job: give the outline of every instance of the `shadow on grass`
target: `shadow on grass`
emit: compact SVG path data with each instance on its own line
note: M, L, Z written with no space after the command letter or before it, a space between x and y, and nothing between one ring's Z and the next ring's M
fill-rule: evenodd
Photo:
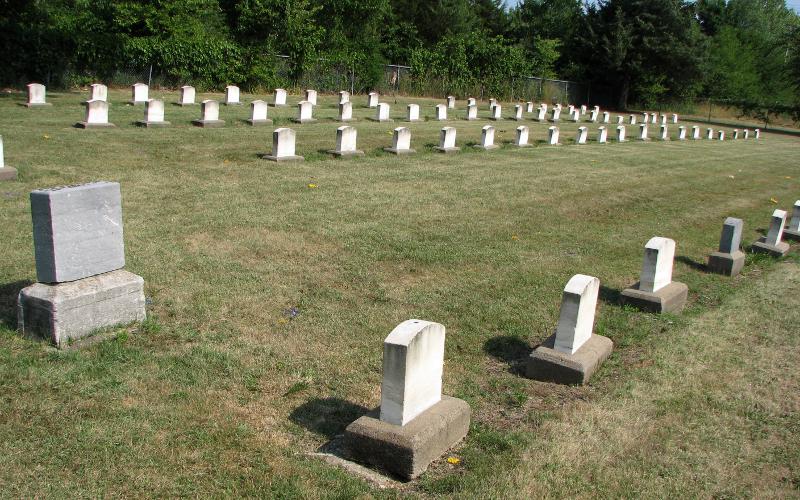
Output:
M621 293L619 290L610 288L604 285L600 285L599 298L604 302L611 305L621 305Z
M368 413L370 409L339 398L317 398L308 401L293 410L289 417L293 422L311 431L331 439L342 433L347 426L358 418Z
M0 285L0 323L12 330L16 330L17 326L17 301L19 293L22 289L32 284L28 279Z
M512 374L519 375L524 375L527 361L532 351L531 346L524 340L512 335L504 335L488 339L484 344L483 348L486 353L503 362L509 364L509 370Z
M676 260L685 264L693 269L704 273L708 273L708 266L703 262L699 262L692 259L686 256L677 256Z

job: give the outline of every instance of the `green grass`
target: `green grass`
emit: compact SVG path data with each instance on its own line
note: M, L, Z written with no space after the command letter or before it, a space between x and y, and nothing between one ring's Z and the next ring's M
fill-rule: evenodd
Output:
M669 495L697 491L706 496L797 495L797 475L782 480L770 473L761 484L750 481L766 460L785 471L797 470L797 414L797 374L787 368L764 380L764 365L745 362L742 351L758 333L759 350L795 345L797 313L797 256L779 268L769 259L749 255L744 274L733 280L697 269L716 245L725 216L743 218L746 244L758 239L776 205L788 210L800 195L800 139L764 133L762 140L570 145L578 125L561 124L562 148L542 146L548 125L526 122L538 147L480 152L464 146L478 142L488 111L483 102L479 122L454 121L462 154L437 155L439 122L402 123L407 99L390 100L395 124L372 123L362 95L354 98L362 159L332 159L323 152L335 143L335 97L321 95L316 124L294 125L304 163L276 164L257 158L271 149L271 128L245 126L249 106L220 109L225 129L197 129L190 125L200 108L166 107L170 128L145 130L131 125L144 111L124 105L129 93L111 91L113 130L77 130L85 93L49 94L50 108L27 110L19 93L0 97L6 164L20 169L20 181L0 184L0 255L0 490L11 496L186 496L233 495L307 497L393 496L307 456L379 400L382 340L397 323L416 316L446 325L445 392L470 402L474 425L466 442L453 453L462 464L437 463L409 492L460 496ZM16 292L35 279L28 193L32 189L101 179L122 183L127 269L145 277L149 321L82 350L58 352L14 333ZM520 378L519 368L532 347L554 331L563 286L576 272L598 276L603 286L595 332L611 337L618 348L588 387L561 387ZM618 292L638 279L644 243L654 235L674 238L678 245L674 277L691 287L685 315L656 317L617 306ZM380 151L391 144L391 129L409 125L417 155L397 158ZM730 400L747 392L747 374L788 390L759 396L757 404ZM708 479L707 463L728 464L740 444L748 449L725 485ZM720 337L720 355L710 357L679 342L701 332L703 347ZM796 366L796 348L772 352L776 366ZM498 143L512 141L516 122L496 122ZM672 443L699 428L692 441L709 447L686 452ZM286 126L297 111L292 107L269 111L277 126ZM736 417L736 427L720 441L709 431ZM778 405L789 393L791 404L777 419L761 406ZM680 386L683 362L687 373L701 372L688 388ZM417 99L424 115L433 116L435 100ZM616 460L604 455L603 439L613 440ZM727 386L718 378L741 369ZM733 321L741 309L750 322Z

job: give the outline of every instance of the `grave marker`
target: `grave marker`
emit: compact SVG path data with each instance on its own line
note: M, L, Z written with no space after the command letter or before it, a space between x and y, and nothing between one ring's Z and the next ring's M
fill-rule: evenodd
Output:
M526 126L520 126L516 128L516 133L514 145L518 147L528 147L531 145L528 143L529 137L529 128Z
M145 103L144 115L144 119L136 122L137 126L149 128L165 127L170 125L170 122L165 121L165 112L164 101L152 99Z
M273 131L273 142L272 153L268 155L263 155L261 158L276 162L297 161L303 161L304 157L296 155L295 149L296 133L293 129L287 128L278 128Z
M761 238L751 246L752 252L769 254L774 257L784 257L788 252L790 247L788 243L782 241L784 232L787 213L782 210L776 209L772 215L769 230L766 236Z
M481 144L474 146L479 149L488 150L496 149L499 147L494 144L495 130L494 126L488 125L482 127Z
M710 272L730 276L735 276L739 274L745 263L745 254L741 251L740 247L743 229L743 221L740 219L728 217L724 222L719 244L718 250L710 255L708 261L708 268Z
M215 100L205 100L200 103L201 118L197 120L193 120L192 124L199 127L209 128L220 127L224 126L225 121L219 119L219 103Z
M103 128L114 127L114 125L108 122L108 105L107 101L97 101L92 100L84 102L86 110L85 120L76 124L76 127L85 129L92 128Z
M196 89L192 86L182 86L180 93L180 99L177 104L181 106L188 106L195 105L196 93Z
M50 104L46 102L46 88L44 85L37 83L31 83L27 85L28 93L28 97L27 102L21 105L25 106L29 108L34 107L38 107L49 106Z
M673 263L676 245L673 240L661 237L654 237L645 245L645 254L639 282L631 288L625 289L621 295L622 303L631 305L645 311L659 313L678 313L683 309L688 293L688 288L685 284L672 281Z
M252 126L272 124L272 120L268 118L268 102L261 100L255 100L251 102L251 117L245 121Z
M142 104L146 103L149 99L149 89L147 85L142 83L136 83L131 86L132 94L132 98L128 104L133 105Z
M410 147L411 141L411 131L406 127L399 127L394 129L393 134L393 144L391 148L384 148L385 151L398 155L411 154L415 153L416 151Z
M232 85L228 85L225 89L225 99L224 104L227 106L234 106L241 105L240 98L240 90L238 86Z
M460 151L460 147L456 147L456 129L452 127L443 127L440 132L440 139L439 146L434 148L436 150L442 153L452 153Z
M274 107L282 107L287 105L287 93L285 89L277 88L274 94Z
M357 149L357 130L351 126L341 126L337 128L336 139L336 149L327 151L331 154L338 157L363 156L364 152Z

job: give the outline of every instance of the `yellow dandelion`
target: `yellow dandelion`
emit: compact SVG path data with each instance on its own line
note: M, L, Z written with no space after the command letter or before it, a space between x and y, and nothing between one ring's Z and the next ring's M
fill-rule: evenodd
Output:
M447 462L450 464L454 465L458 465L461 461L459 458L452 456L447 458Z
M790 176L785 176L785 179L792 179L792 177Z
M519 239L518 235L514 234L513 234L511 238L513 239L511 240L517 240Z
M43 136L43 137L45 140L50 139L50 136L46 134L44 135Z
M774 198L770 198L770 202L774 204L777 204L778 202L778 200Z
M731 179L735 179L735 177L736 176L732 175L727 176Z
M308 186L309 189L316 189L318 187L317 184L311 183L309 183Z
M288 323L288 320L285 318L280 318L278 321L279 324L284 324Z

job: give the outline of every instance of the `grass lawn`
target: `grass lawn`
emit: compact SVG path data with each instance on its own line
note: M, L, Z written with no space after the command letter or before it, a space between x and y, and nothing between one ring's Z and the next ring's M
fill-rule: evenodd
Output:
M170 129L134 128L144 110L123 105L130 93L110 91L110 130L75 130L87 93L49 93L50 108L20 108L21 93L0 97L6 164L19 169L19 181L0 183L0 491L10 497L190 496L339 497L449 494L458 497L669 496L782 497L800 494L799 342L800 269L796 246L783 263L750 254L743 274L734 279L708 274L702 268L728 215L744 219L746 245L762 235L776 206L789 211L800 194L800 138L764 133L760 141L676 141L677 126L671 125L672 142L573 145L577 124L561 124L562 147L544 147L548 125L526 121L537 147L483 152L466 146L477 143L490 112L482 102L479 121L452 120L462 154L435 154L441 122L402 123L408 98L389 98L395 123L373 123L363 95L353 97L361 158L332 159L325 152L335 144L336 97L321 95L316 124L288 125L296 106L268 110L276 126L295 127L302 163L276 164L257 157L271 150L271 127L248 127L249 106L220 107L225 129L192 128L200 107L166 106ZM16 293L36 279L28 194L31 189L92 181L115 180L122 185L127 269L144 277L150 320L84 349L59 351L16 335ZM418 482L386 492L308 456L380 400L382 341L397 323L410 318L428 319L447 326L444 391L471 404L474 423L466 441L452 453L461 463L437 462ZM554 332L563 286L577 272L599 277L603 286L594 330L614 340L615 352L587 387L565 387L523 379L519 370L533 346ZM689 303L684 315L657 317L618 306L619 291L637 281L646 240L657 235L677 240L674 279L690 285ZM398 158L383 152L395 126L410 126L416 155ZM511 142L517 121L497 121L497 143ZM430 119L437 100L413 99ZM177 102L177 93L151 92L151 96Z

